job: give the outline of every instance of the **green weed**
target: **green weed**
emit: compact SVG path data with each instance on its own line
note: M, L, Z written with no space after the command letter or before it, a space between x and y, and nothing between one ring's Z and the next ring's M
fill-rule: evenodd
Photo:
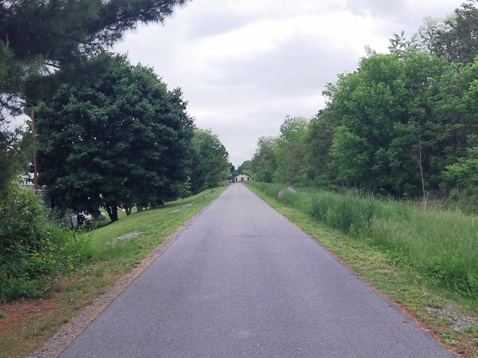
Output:
M449 345L450 346L457 346L459 343L458 334L456 331L449 329L442 331L440 335L445 344Z

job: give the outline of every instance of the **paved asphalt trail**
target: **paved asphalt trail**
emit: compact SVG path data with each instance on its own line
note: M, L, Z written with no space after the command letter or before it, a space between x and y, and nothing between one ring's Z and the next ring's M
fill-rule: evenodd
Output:
M358 357L425 357L436 358L453 356L385 299L373 291L314 241L253 194L243 184L233 184L224 193L196 218L193 222L160 257L93 321L85 330L63 353L60 357L166 357L171 358L202 357L315 357L333 358Z

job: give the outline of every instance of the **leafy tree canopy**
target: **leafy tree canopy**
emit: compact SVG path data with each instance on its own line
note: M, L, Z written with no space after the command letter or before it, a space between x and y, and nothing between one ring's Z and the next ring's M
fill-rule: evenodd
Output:
M307 119L300 117L286 117L280 128L280 134L277 140L277 144L275 148L275 153L277 160L277 167L274 176L276 181L289 184L297 184L303 181L299 174L303 165L304 155L303 141L308 123Z
M275 150L277 143L277 137L261 137L258 141L256 150L252 158L251 163L251 168L254 174L255 180L269 183L273 181L273 175L277 168L277 160Z
M439 20L427 19L417 34L417 38L422 48L426 49L430 53L445 57L451 62L471 63L478 54L478 15L477 0L467 0L461 7L454 10L453 14L443 20Z
M6 114L19 115L25 105L25 100L33 104L51 96L62 83L72 83L74 79L78 85L85 85L92 79L96 78L110 64L108 56L96 57L94 62L90 58L99 54L110 48L113 44L120 40L126 31L133 29L140 23L163 22L165 18L171 15L175 7L185 4L187 0L42 0L0 0L0 122L4 121ZM13 163L11 156L5 152L0 152L0 163ZM11 131L4 126L0 128L4 137L11 137ZM15 171L15 167L7 166L10 178ZM6 188L0 183L0 192ZM2 142L0 146L5 146L9 143Z
M205 189L216 187L220 183L229 177L231 168L228 161L228 153L226 149L219 139L217 135L208 130L196 129L194 133L192 144L192 158L191 181L191 192L195 194Z
M334 131L332 125L323 119L323 111L320 111L309 123L304 138L304 164L302 170L304 176L305 184L312 186L330 186L331 178L330 180L329 159L329 153L332 143Z
M193 122L186 112L186 106L180 90L169 91L150 68L130 65L123 57L114 57L115 66L101 76L89 87L77 87L73 85L63 85L51 100L43 102L38 108L37 118L38 128L40 181L50 189L52 195L61 203L72 209L93 212L102 206L106 208L114 221L116 217L116 207L122 203L159 205L164 200L176 198L180 195L189 174L189 150L193 129Z

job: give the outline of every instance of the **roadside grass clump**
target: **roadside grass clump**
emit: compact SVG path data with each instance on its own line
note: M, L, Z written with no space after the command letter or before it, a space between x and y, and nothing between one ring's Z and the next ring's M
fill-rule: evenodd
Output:
M470 298L476 297L478 293L478 218L471 215L467 215L454 211L432 209L423 211L418 205L365 195L357 191L349 191L344 193L330 192L313 189L303 189L286 187L277 184L251 183L253 187L283 204L300 210L319 223L340 231L356 240L360 240L368 244L373 248L385 253L395 263L412 267L452 292Z
M468 186L460 190L451 190L446 201L443 203L445 207L451 211L458 211L470 214L478 214L478 188L472 186Z
M373 228L370 233L373 243L390 251L398 253L406 257L413 266L423 272L428 276L439 281L449 290L470 297L478 295L478 234L477 230L478 218L472 216L450 211L422 211L417 208L409 208L414 213L406 220L394 217L386 220L382 218L376 218L373 223Z
M263 193L272 198L276 198L284 187L282 184L269 183L255 182L251 182L247 184L250 185L256 188Z

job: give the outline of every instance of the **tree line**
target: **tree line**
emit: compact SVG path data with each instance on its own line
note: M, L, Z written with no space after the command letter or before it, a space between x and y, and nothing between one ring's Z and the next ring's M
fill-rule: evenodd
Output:
M163 22L176 6L184 4L185 0L110 1L86 0L72 2L53 0L49 1L0 1L0 108L3 115L0 119L0 146L5 150L0 153L0 191L6 190L8 182L26 167L26 163L32 160L31 148L25 149L31 141L30 129L22 136L7 126L8 116L23 113L34 114L36 129L35 136L40 184L48 189L56 206L77 211L97 212L98 208L105 208L113 221L117 219L117 206L157 206L167 200L195 193L216 185L230 174L227 151L213 132L196 128L193 118L187 112L187 104L179 88L170 91L150 67L130 64L125 56L116 55L108 51L127 31L136 27L138 23Z
M389 53L380 55L369 48L366 57L361 60L356 71L339 75L337 82L328 84L323 94L327 99L326 106L312 119L286 117L278 137L261 137L250 164L257 180L330 188L358 188L366 192L400 198L425 198L430 195L441 196L473 190L478 182L478 163L476 158L478 141L478 58L478 41L475 35L478 31L478 13L476 0L469 0L445 20L427 19L417 33L410 39L405 38L403 33L397 34L390 40Z

